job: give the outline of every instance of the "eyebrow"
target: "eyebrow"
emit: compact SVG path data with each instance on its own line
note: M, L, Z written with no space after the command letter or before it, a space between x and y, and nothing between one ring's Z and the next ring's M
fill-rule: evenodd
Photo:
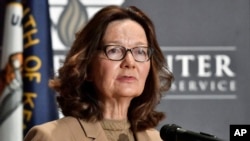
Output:
M123 44L119 41L109 41L105 43L104 41L104 44L113 45L122 45L123 47ZM133 46L148 46L148 43L138 41L138 42L133 43Z

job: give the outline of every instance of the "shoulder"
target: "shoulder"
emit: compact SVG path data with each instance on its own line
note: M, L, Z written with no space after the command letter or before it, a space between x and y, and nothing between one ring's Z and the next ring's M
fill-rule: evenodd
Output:
M149 128L151 129L148 129L144 131L138 132L137 135L138 141L162 141L162 139L161 139L159 131L153 128Z
M54 141L59 140L63 141L64 140L75 140L80 136L84 136L84 134L82 134L82 129L78 122L76 118L70 117L64 117L64 118L49 122L39 125L35 126L32 128L30 130L26 135L24 139L24 141L42 141L47 140Z
M149 136L150 140L155 141L162 141L162 139L161 139L159 131L155 129L151 128L151 129L146 130L146 132Z

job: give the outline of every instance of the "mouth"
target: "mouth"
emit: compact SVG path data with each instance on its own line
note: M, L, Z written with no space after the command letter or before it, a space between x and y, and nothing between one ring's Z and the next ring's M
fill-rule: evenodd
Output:
M132 76L119 76L117 79L118 81L123 82L129 83L133 82L137 80L136 77Z

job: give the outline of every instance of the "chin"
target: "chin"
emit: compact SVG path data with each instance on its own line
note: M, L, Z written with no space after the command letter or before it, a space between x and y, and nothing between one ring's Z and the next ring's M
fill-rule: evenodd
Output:
M141 95L141 93L135 93L129 92L131 93L126 93L122 94L122 96L127 97L131 97L132 98L137 97Z

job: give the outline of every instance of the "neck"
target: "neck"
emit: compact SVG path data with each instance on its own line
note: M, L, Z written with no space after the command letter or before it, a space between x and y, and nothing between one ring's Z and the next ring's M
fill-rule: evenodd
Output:
M109 99L104 101L104 118L107 119L118 120L122 120L127 119L127 115L129 106L132 99L133 98L121 98L117 99Z

